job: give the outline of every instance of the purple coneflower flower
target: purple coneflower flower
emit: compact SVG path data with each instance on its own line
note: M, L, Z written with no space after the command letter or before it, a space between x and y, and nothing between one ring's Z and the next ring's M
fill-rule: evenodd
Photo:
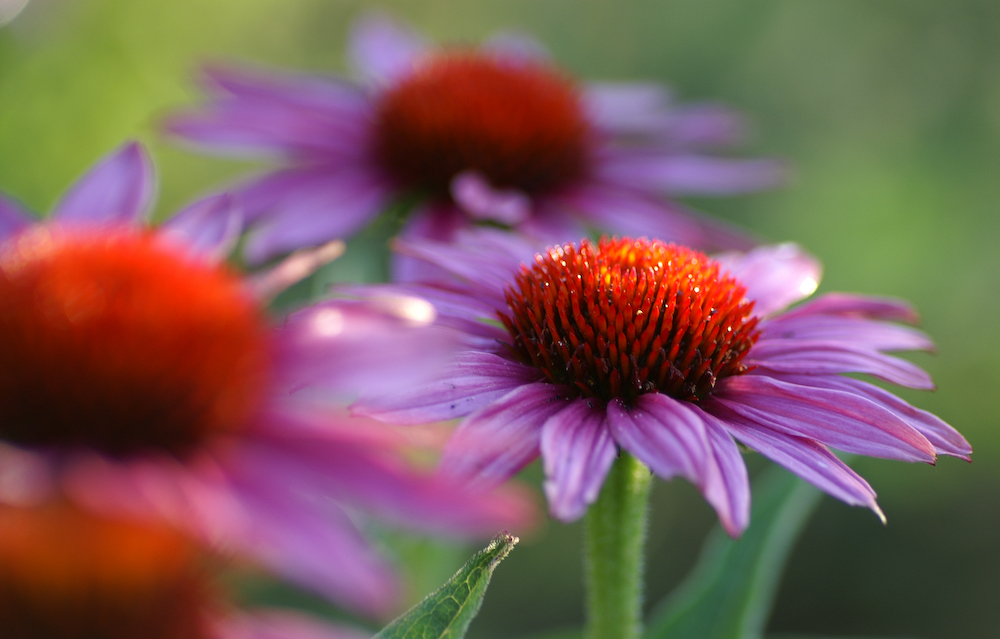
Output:
M879 511L872 488L827 448L878 457L933 463L938 453L967 459L972 449L955 429L877 386L841 373L862 373L905 387L928 389L933 384L922 368L884 352L932 347L924 333L892 322L914 322L915 314L905 302L833 292L790 310L782 310L816 290L820 265L791 244L710 258L687 248L644 239L608 239L554 247L533 256L512 237L481 233L461 247L430 242L403 244L403 249L456 275L454 283L403 285L388 290L422 294L438 306L439 320L466 332L466 349L437 381L392 395L361 400L358 413L404 424L463 418L441 462L445 470L490 481L506 480L539 455L543 458L546 493L552 515L564 521L579 518L594 501L619 450L628 451L662 478L685 477L699 488L730 535L738 535L748 524L750 492L738 440L845 502Z
M330 405L304 401L308 389L341 395L377 385L402 383L421 376L422 366L398 367L396 357L433 364L434 352L447 351L449 335L430 326L435 312L427 303L407 296L362 302L328 302L294 313L278 326L270 325L256 291L272 289L287 267L254 283L244 281L215 259L238 230L219 209L232 206L224 197L194 204L157 231L140 225L154 186L149 161L139 145L130 144L101 162L70 189L47 223L36 222L7 200L0 211L4 226L0 240L0 503L39 503L62 493L85 507L164 518L217 544L254 555L276 572L363 610L384 612L393 602L393 577L354 526L355 509L436 531L490 533L505 525L520 525L530 513L518 495L483 493L411 468L400 454L404 439L381 424L348 418Z
M206 72L213 98L202 110L173 117L168 124L170 132L211 151L277 154L285 166L252 182L243 189L252 233L246 245L246 257L254 264L281 253L352 234L390 204L414 193L422 197L402 235L449 241L457 230L477 221L499 223L556 243L578 238L591 226L617 233L649 234L704 247L746 248L747 237L695 215L662 196L737 194L772 186L783 179L783 166L773 160L723 158L716 151L740 142L744 125L736 114L715 104L675 107L667 91L655 84L596 84L579 86L547 59L539 44L519 36L498 37L479 48L438 49L422 41L415 33L382 17L361 18L351 33L349 55L364 86L337 79L218 68ZM405 262L397 276L412 279L414 264Z
M208 569L214 561L197 545L170 528L152 523L103 518L76 508L62 500L35 507L0 506L0 623L5 637L21 639L49 639L67 637L98 637L102 639L351 639L363 639L367 635L358 630L332 626L290 611L270 610L243 612L232 610Z

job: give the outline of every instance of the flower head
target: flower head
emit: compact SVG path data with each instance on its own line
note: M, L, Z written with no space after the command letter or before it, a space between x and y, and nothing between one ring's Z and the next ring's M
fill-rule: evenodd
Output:
M406 28L379 16L360 19L351 33L350 56L366 87L337 80L219 69L207 72L213 98L202 110L178 115L168 123L170 132L209 150L278 153L286 166L250 182L242 189L252 229L245 254L254 263L287 251L351 234L393 202L416 194L420 203L404 229L403 237L449 241L459 229L484 221L508 226L554 243L579 238L589 226L624 233L646 233L703 247L747 247L747 237L695 215L667 197L688 194L727 195L766 188L782 180L782 165L771 160L722 158L715 149L737 144L743 127L737 115L716 105L674 106L665 90L653 84L578 84L553 64L539 45L525 38L497 37L478 48L434 48ZM398 278L416 279L422 266L403 257L396 264Z
M910 362L885 354L889 351L931 348L930 340L920 332L894 322L913 322L914 312L901 301L832 293L787 311L784 307L813 293L819 281L819 264L790 244L711 258L685 247L643 239L611 239L558 246L539 252L508 236L479 231L461 247L429 242L404 243L400 248L453 273L452 281L394 286L388 290L418 292L437 305L441 321L465 332L465 349L438 380L388 396L364 398L355 407L360 414L406 423L463 418L441 464L446 471L493 482L505 480L539 455L543 458L546 493L552 515L564 520L579 518L596 498L619 448L628 451L661 477L683 476L698 486L730 534L737 535L748 525L750 493L746 469L736 444L738 440L847 503L868 506L881 515L871 487L832 453L828 447L870 456L933 463L938 453L967 459L972 448L953 428L875 385L842 373L861 373L911 388L932 388L929 376Z
M79 509L62 500L28 508L0 505L0 624L6 637L25 639L50 639L57 636L92 639L246 639L258 637L357 639L366 635L343 628L331 627L293 613L276 611L237 612L229 609L219 586L213 581L209 553L173 529L152 523L102 517Z
M498 526L522 523L529 513L519 495L485 493L417 470L404 461L405 438L381 424L348 418L329 398L351 396L359 389L410 382L425 376L437 353L448 352L449 334L433 327L434 309L418 298L394 296L363 302L329 302L295 312L278 325L270 324L260 295L294 270L281 268L257 281L243 280L218 260L239 232L230 221L239 213L224 196L193 205L156 230L139 223L152 189L149 163L140 146L128 145L100 163L70 190L48 222L37 222L8 201L2 217L7 223L0 241L0 503L37 505L64 496L86 509L163 519L224 548L250 552L275 571L365 611L383 611L393 603L394 581L384 562L369 548L346 513L360 510L392 521L445 532L493 533ZM396 357L418 359L422 364L400 369Z

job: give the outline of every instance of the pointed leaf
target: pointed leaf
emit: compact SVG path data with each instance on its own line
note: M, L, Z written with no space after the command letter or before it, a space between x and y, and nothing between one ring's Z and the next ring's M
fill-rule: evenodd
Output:
M376 635L375 639L463 639L469 625L478 612L493 572L498 563L503 560L518 541L516 537L503 533L492 540L490 544L466 563L445 585L387 626Z
M786 559L805 523L819 501L821 492L781 468L775 467L764 473L754 482L753 506L750 525L739 540L730 539L720 528L712 532L692 573L653 613L644 639L665 639L679 637L697 637L701 639L760 639L769 617Z

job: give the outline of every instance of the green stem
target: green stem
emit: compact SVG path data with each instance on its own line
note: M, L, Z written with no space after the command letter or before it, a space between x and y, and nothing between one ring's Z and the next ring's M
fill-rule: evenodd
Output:
M626 453L622 453L611 468L598 499L589 509L586 516L585 565L588 611L586 639L639 639L642 629L643 570L648 501L651 479L650 471L640 462Z

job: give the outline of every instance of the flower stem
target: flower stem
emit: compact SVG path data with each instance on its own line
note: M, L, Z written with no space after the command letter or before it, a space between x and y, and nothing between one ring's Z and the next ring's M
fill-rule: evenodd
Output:
M651 482L650 472L642 463L626 453L622 453L611 468L597 501L589 507L586 517L585 560L588 613L586 639L638 639L642 630L643 572L648 499Z

